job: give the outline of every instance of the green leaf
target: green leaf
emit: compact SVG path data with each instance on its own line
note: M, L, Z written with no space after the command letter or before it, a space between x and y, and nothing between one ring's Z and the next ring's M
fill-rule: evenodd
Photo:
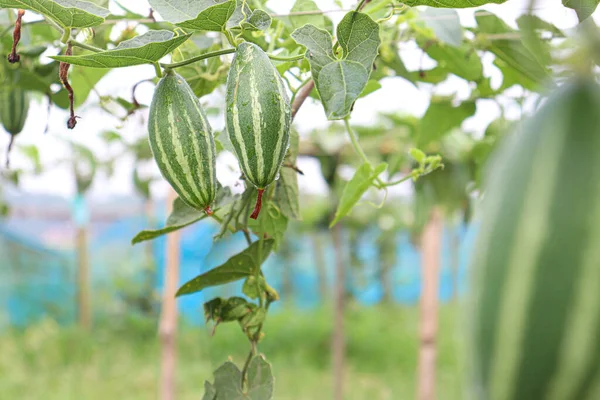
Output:
M323 103L327 117L329 120L342 119L349 115L355 100L359 97L366 85L368 80L368 73L363 66L359 62L341 60L327 65L321 71L320 78L317 82L317 87Z
M315 12L315 14L293 15L289 15L289 20L293 28L297 29L305 25L310 24L324 30L331 31L333 25L331 19L323 14L319 14L320 10L316 3L312 0L296 0L289 13L300 13Z
M323 104L328 119L332 120L345 118L350 112L355 101L359 97L366 85L380 44L379 33L379 25L367 15L362 13L351 11L344 16L337 29L337 36L342 52L342 59L338 61L333 52L332 39L329 33L312 25L306 25L295 30L292 34L292 38L299 44L304 45L307 49L307 57L310 63L312 76L315 81L317 90Z
M74 105L76 108L82 105L87 99L92 90L96 85L109 71L105 69L93 69L77 66L75 66L72 73L70 74L71 80L71 85L73 88L75 93L74 98Z
M562 0L562 4L566 7L575 10L578 16L580 22L586 19L592 15L596 9L600 1L600 0Z
M447 44L457 47L461 45L463 37L463 31L458 14L455 10L436 8L428 8L420 13L420 15L428 27L432 29L438 39Z
M272 201L270 201L264 206L263 204L263 209L256 220L249 220L248 227L261 238L265 234L274 239L274 249L277 249L283 237L288 225L288 218L274 205Z
M259 9L255 9L252 13L243 24L243 28L246 30L255 31L264 31L268 29L272 24L272 20L271 16L267 13Z
M502 4L508 0L407 0L403 2L403 3L410 7L421 6L423 5L438 8L463 8L478 7L482 6L486 4Z
M207 217L205 212L194 209L183 202L180 198L176 198L173 203L173 210L167 219L165 227L155 230L144 230L138 233L132 240L132 244L136 244L145 241L150 240L155 238L185 227Z
M411 74L406 67L401 57L400 56L399 51L396 45L391 43L382 43L379 50L379 60L387 67L394 71L396 75L404 78L410 82L414 84L414 80Z
M203 400L216 400L216 390L213 385L209 382L205 381L204 389L205 389L204 395L202 399Z
M40 157L39 150L36 145L22 145L18 147L22 154L26 156L33 165L36 172L42 172L42 166Z
M228 69L224 68L220 57L213 57L201 62L194 63L178 68L178 73L185 78L188 83L192 88L197 97L201 97L212 92L225 81L227 75ZM172 62L176 62L212 51L221 49L220 44L212 44L207 47L201 47L203 43L198 43L198 40L189 40L177 49L177 52L173 53Z
M420 164L422 164L424 163L426 158L426 154L419 149L415 148L411 148L409 151L410 156L416 161Z
M417 141L419 149L420 148L442 137L451 130L460 126L465 119L475 114L476 108L475 103L471 101L462 102L457 108L453 106L450 100L437 100L433 99L421 121Z
M119 143L123 141L122 135L115 131L104 131L100 133L100 138L107 143L115 143L115 142Z
M445 69L437 66L429 70L413 71L410 72L410 76L413 81L417 81L434 84L440 83L446 80L448 76L448 71Z
M142 179L139 175L138 168L133 168L133 175L132 179L133 181L134 187L139 195L140 195L145 199L150 199L151 196L150 187L152 180L151 178L147 179Z
M148 32L129 40L123 41L114 49L96 53L92 53L76 56L55 56L49 57L59 61L66 62L75 65L98 68L117 68L156 62L185 42L191 35L174 36L173 32L165 30L152 30Z
M464 79L472 81L477 81L481 79L483 75L483 67L480 59L477 53L472 46L466 43L458 47L454 47L443 43L435 43L419 41L420 46L424 49L427 55L438 62L438 66Z
M374 181L380 174L386 170L388 164L382 163L374 168L369 164L365 163L358 168L350 181L345 186L337 209L336 211L334 220L330 223L330 228L334 226L339 220L350 213L352 209L368 189L372 186Z
M219 32L224 30L227 23L234 11L236 6L236 0L224 1L226 2L214 4L211 0L212 5L200 11L195 18L183 21L177 23L177 25L185 29L188 29L202 31L215 31ZM196 4L201 4L204 2L200 1Z
M299 44L305 46L307 49L307 58L310 63L312 76L316 83L318 81L320 72L323 67L329 64L337 61L337 60L333 52L332 40L330 33L325 30L317 28L318 27L309 24L295 30L291 35L294 40Z
M280 178L277 182L274 200L283 215L291 219L299 219L300 217L299 195L298 180L298 173L291 168L283 167L280 172Z
M242 387L242 372L231 362L227 362L220 366L214 373L215 379L214 387L216 390L218 400L270 400L272 397L274 381L270 365L261 354L253 357L249 364L247 374L248 380L246 393Z
M274 245L274 240L268 238L267 240L257 241L253 243L243 251L232 257L223 264L205 273L200 275L184 284L178 291L176 296L180 296L197 292L209 287L236 281L251 275L255 274L257 268L259 268L269 255ZM259 258L259 253L263 256Z
M271 364L269 364L261 354L253 358L248 369L248 396L250 399L263 400L269 400L273 395L273 374L271 371Z
M361 63L367 72L370 73L380 45L379 29L379 25L366 14L358 12L351 11L344 16L337 28L337 38L343 51L343 59Z
M280 177L276 184L275 192L273 201L281 211L283 215L290 219L300 219L298 179L298 172L291 168L283 166L280 171ZM292 130L290 134L290 145L284 161L285 164L296 165L299 146L299 136L297 131Z
M93 3L87 1L71 0L0 0L0 8L10 8L31 10L46 16L51 19L64 28L81 28L97 26L103 23L105 19L110 13L108 9L98 6Z
M549 77L549 73L545 66L541 65L537 58L528 50L522 42L518 40L502 39L495 39L488 44L487 50L493 53L497 59L502 60L505 64L523 77L538 85L544 83ZM498 17L488 12L476 12L475 16L479 32L486 34L494 35L504 33L513 33L518 34L518 32L512 29Z
M226 28L238 30L241 29L252 31L268 29L272 22L269 14L259 9L252 10L248 5L249 1L237 0L237 5L233 13L227 22Z
M206 322L211 321L211 320L217 323L224 322L239 321L257 308L255 304L249 302L245 299L241 297L232 297L224 300L221 298L217 297L205 303L203 306Z
M541 65L548 65L552 62L551 49L547 40L542 39L538 33L538 31L551 33L550 34L555 37L564 37L563 33L553 25L543 20L536 16L530 15L522 15L517 19L517 23L521 36L521 42L531 53Z
M245 281L242 288L242 292L247 296L252 299L256 299L260 296L261 288L261 283L257 280L255 276L249 276ZM264 281L263 276L258 278Z

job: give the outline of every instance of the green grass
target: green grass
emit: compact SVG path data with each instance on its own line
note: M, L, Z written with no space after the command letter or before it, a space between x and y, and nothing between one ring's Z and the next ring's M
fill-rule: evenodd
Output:
M159 347L156 335L156 321L139 319L126 322L121 321L99 322L92 333L88 334L73 327L60 327L50 319L23 330L0 333L0 398L58 400L153 399L157 397L159 368ZM346 398L352 400L413 399L418 349L418 310L414 308L392 307L362 307L350 305L347 312L346 325ZM265 327L266 336L258 348L272 364L276 379L275 400L331 399L332 387L330 361L331 313L326 310L299 311L289 309L269 315ZM248 352L248 345L237 324L220 325L215 336L211 338L208 329L184 326L180 329L177 374L178 399L201 399L205 379L212 379L212 370L230 357L240 366ZM440 334L438 352L438 397L445 400L459 399L461 376L457 354L457 338L453 307L445 307L441 309Z

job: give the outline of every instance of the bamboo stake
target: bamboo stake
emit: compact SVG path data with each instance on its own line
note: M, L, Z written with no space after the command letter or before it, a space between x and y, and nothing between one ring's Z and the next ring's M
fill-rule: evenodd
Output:
M422 239L422 287L420 303L420 346L418 366L417 395L417 400L434 400L436 396L436 339L438 327L438 298L441 245L443 224L442 213L438 208L434 208L430 219L423 232Z
M175 295L179 280L180 248L180 236L178 231L170 233L167 237L166 262L162 306L159 329L159 336L161 343L161 353L160 400L174 400L176 389L175 383L176 369L176 363L177 305ZM169 188L168 204L169 212L171 211L171 206L176 196L175 192Z

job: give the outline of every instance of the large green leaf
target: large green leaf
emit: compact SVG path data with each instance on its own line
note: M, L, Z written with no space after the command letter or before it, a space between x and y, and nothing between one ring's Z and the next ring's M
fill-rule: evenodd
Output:
M461 45L463 37L463 31L458 14L456 10L437 8L428 8L419 14L427 27L432 29L438 39L442 42L457 47Z
M467 101L462 103L456 107L453 106L451 101L447 99L439 100L433 99L421 121L417 141L419 149L432 142L441 138L451 130L460 126L465 119L475 114L476 108L475 103L471 101Z
M307 24L295 30L291 35L294 40L307 48L307 57L310 63L312 76L316 83L317 81L318 83L320 70L326 65L336 62L337 60L333 53L332 38L330 34L326 30L320 29L313 25Z
M0 0L0 8L10 8L31 10L44 15L51 19L64 28L80 28L97 26L103 23L105 19L109 14L109 10L87 1L73 0Z
M203 394L202 400L216 400L216 391L214 387L210 382L206 381L205 380L204 390L205 388L204 396Z
M200 275L184 284L177 292L177 296L189 294L197 292L209 287L236 281L256 273L257 268L259 268L269 255L273 247L274 243L273 238L261 241L256 241L247 248L229 259L223 264L205 273Z
M508 39L495 39L489 42L487 49L500 59L508 66L524 77L539 85L545 82L549 77L549 73L546 67L540 64L538 60L540 58L531 53L521 41ZM519 34L518 32L512 29L498 17L488 12L476 12L475 16L479 32L484 34L495 35L504 33L508 34L512 33Z
M600 0L562 0L563 5L568 8L574 9L578 15L579 21L583 21L592 15L600 2Z
M96 53L91 53L75 56L57 56L49 57L56 60L82 66L100 68L115 68L131 66L156 62L185 42L192 35L185 35L175 36L173 32L165 30L152 30L144 34L122 42L114 49Z
M73 88L75 93L74 98L74 106L78 107L84 103L95 86L109 71L105 69L94 69L76 66L75 66L70 76L71 78L71 85Z
M379 29L379 25L366 14L358 12L348 12L340 22L337 28L337 39L343 51L343 59L360 63L369 74L371 70L378 52L378 48L380 44Z
M294 29L304 26L305 24L310 24L324 30L331 31L333 25L331 19L321 13L316 13L320 11L320 10L316 3L312 0L296 0L290 12L289 20ZM309 13L311 12L315 12L315 14L301 14L304 13ZM300 15L292 15L295 13Z
M488 4L502 4L508 0L407 0L403 2L403 3L410 7L421 6L423 5L438 8L462 8L479 7Z
M282 166L280 173L280 177L276 184L274 202L280 210L283 215L290 219L300 219L298 179L298 172L290 167ZM290 134L290 144L288 151L284 160L284 164L295 166L297 161L297 157L299 148L299 136L297 131L292 130Z
M156 230L144 230L138 233L132 240L132 244L136 244L144 241L151 240L158 237L183 228L207 217L207 215L204 211L200 211L193 208L184 203L180 198L176 198L173 204L173 209L167 220L167 221L164 227Z
M270 365L261 354L253 357L248 366L247 377L247 387L245 391L242 385L242 373L236 365L229 361L220 366L214 373L215 379L213 388L216 392L215 400L270 400L272 397L274 380Z
M542 38L540 33L548 33L555 37L564 37L564 34L556 27L552 24L543 20L536 16L532 15L522 15L517 19L517 23L521 36L521 42L532 54L541 65L549 65L552 61L551 50L548 40Z
M262 31L266 30L270 27L272 23L272 19L270 15L262 10L256 8L251 15L247 16L246 20L243 22L242 26L244 30L255 31Z
M359 97L366 85L368 80L368 72L360 63L351 61L341 60L327 65L322 69L318 85L319 94L323 103L328 119L342 119L349 115L355 100Z
M480 59L478 55L470 45L466 43L458 47L451 46L444 43L435 43L419 41L420 46L424 49L428 56L437 61L439 67L467 80L474 81L479 81L483 76L483 67Z
M236 0L221 1L205 0L190 1L186 0L150 0L149 3L164 19L186 29L205 31L222 31L236 8Z
M333 51L331 35L326 31L309 24L295 30L292 34L294 40L307 48L307 57L311 66L311 72L324 107L328 119L332 120L345 118L350 112L355 101L359 97L366 85L380 44L379 31L379 25L367 15L362 13L351 11L344 16L337 29L337 38L342 50L342 59L337 59Z
M331 222L330 227L334 226L339 220L350 213L352 209L368 189L370 188L377 177L386 170L388 164L382 163L373 168L370 164L366 163L358 168L350 181L345 186L333 221Z

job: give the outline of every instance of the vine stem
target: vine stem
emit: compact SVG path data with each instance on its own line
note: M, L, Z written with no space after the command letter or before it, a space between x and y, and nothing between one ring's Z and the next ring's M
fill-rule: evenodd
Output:
M289 57L285 57L269 54L268 55L271 60L282 61L287 61L289 62L301 60L305 58L305 54Z
M234 48L229 48L203 54L180 62L168 64L160 64L163 68L172 69L188 65L205 59L219 56L233 53L237 50Z
M61 42L65 44L70 40L71 34L71 28L65 28L62 35L61 40Z
M413 178L413 174L410 174L400 179L395 181L389 182L384 183L383 185L387 187L396 185L404 182Z
M251 361L253 357L256 353L256 344L253 340L251 343L251 349L247 357L242 370L242 387L243 387L246 380L248 368Z
M160 66L166 69L172 69L184 66L209 58L235 53L237 49L233 48L228 48L203 54L175 63L161 63ZM69 41L72 46L95 52L103 52L105 50L71 39ZM290 57L286 57L269 54L268 55L270 59L278 61L297 61L305 58L305 54Z
M360 156L364 163L371 165L371 164L363 150L358 141L358 139L354 131L350 126L349 117L345 117L344 120L345 125L353 146L358 155Z
M372 165L368 158L364 152L358 141L358 139L354 131L350 125L349 117L345 117L344 121L346 128L351 140L351 142L355 150L364 162L372 167ZM384 182L378 177L375 178L376 186L381 189L386 186Z
M355 10L356 12L360 11L365 4L366 0L360 0L360 1L356 7Z
M91 45L89 45L72 39L68 41L72 46L77 47L94 52L103 52L104 50Z
M236 47L236 43L230 32L228 30L224 30L223 33L227 39L231 46Z
M296 93L292 103L291 110L291 115L292 121L296 115L300 108L308 97L312 91L315 85L314 80L311 80L300 88Z

